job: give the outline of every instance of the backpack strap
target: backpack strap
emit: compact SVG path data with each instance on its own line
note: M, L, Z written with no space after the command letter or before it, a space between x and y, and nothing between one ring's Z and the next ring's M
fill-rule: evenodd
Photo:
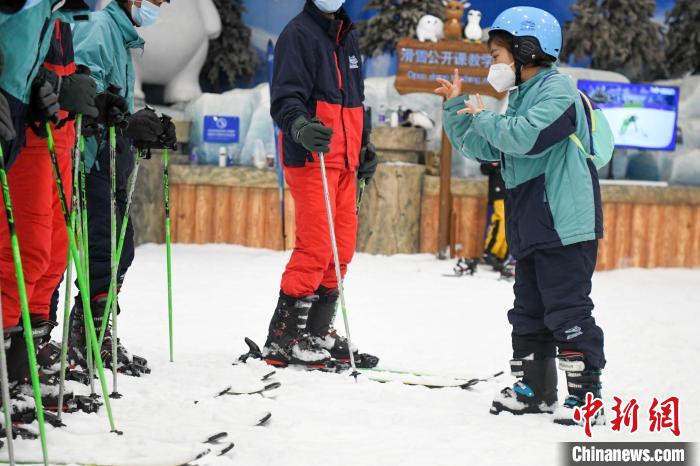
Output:
M586 151L580 139L576 135L575 133L570 135L569 139L576 144L579 148L589 159L593 159L595 155L594 144L593 145L594 137L594 133L596 129L596 118L594 108L592 103L586 94L580 90L578 92L583 104L586 119L589 131L590 153Z

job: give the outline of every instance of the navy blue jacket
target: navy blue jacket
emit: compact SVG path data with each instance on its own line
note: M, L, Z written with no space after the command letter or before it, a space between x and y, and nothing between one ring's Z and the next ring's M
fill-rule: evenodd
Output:
M318 165L318 155L313 153L314 163L307 162L308 151L292 139L291 126L299 116L316 117L325 125L334 130L330 151L326 156L326 163L329 167L355 170L359 163L359 154L364 141L368 138L369 124L365 124L364 111L364 87L361 57L356 32L350 19L343 9L336 13L336 19L332 20L325 16L311 1L307 0L304 10L286 26L276 43L273 80L271 91L271 115L281 129L280 138L283 159L286 166L294 167L303 166L308 163L312 166Z

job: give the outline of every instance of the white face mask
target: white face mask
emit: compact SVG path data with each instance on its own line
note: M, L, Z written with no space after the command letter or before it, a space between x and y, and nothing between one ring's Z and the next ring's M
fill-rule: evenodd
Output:
M513 70L514 63L509 64L491 64L487 80L496 91L500 93L515 87L516 83L516 75L514 69Z
M155 24L160 14L160 8L147 0L142 0L142 7L138 7L134 4L132 5L131 10L132 18L138 27L147 27Z
M345 0L314 0L315 5L324 13L334 13L338 11L345 2Z

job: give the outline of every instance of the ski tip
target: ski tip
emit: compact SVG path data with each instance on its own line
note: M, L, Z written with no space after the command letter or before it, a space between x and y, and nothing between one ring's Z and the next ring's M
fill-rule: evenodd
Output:
M229 452L230 451L235 447L235 443L231 442L216 455L218 456L222 456Z
M274 390L280 388L282 384L279 382L274 382L265 386L263 391L269 391Z
M228 432L223 431L212 435L206 439L203 443L215 443L222 439L227 437L228 436Z
M271 418L272 417L272 413L271 412L267 412L260 420L257 424L257 426L263 426L267 424Z

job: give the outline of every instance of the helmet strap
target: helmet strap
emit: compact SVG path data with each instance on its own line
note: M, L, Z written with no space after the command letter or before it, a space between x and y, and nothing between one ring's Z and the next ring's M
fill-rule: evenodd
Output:
M520 86L522 83L522 72L523 64L517 60L516 59L515 63L516 86Z

